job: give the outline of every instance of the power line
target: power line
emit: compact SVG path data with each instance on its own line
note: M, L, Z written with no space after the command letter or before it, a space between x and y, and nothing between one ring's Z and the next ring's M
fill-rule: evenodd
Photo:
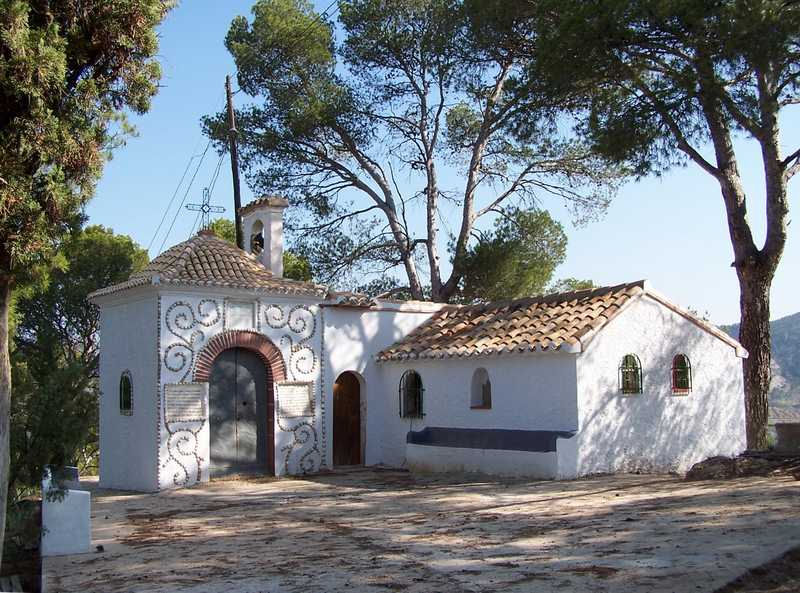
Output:
M224 160L225 153L223 152L220 156L208 188L207 189L209 200L213 193L217 180L219 176L222 164ZM194 233L201 216L203 212L199 211L196 217L189 235L190 238Z
M198 214L197 214L191 230L189 234L189 238L191 238L194 234L195 229L203 212L199 211L198 210Z
M176 211L169 228L166 233L159 248L159 253L161 253L166 242L173 228L179 213L181 212L184 203L187 197L207 153L213 140L209 139L199 161L197 166L181 201Z
M162 251L171 232L201 166L212 141L210 139L201 155L195 154L190 158L182 175L166 207L154 234L149 243L147 248L149 252L162 227L193 161L199 156L200 159L187 188L168 229L159 247L159 253ZM314 19L302 32L298 37L297 41L301 40L309 33L316 22L321 22L321 18L333 16L338 10L338 0L332 0L322 12L315 15ZM224 153L223 152L218 163L210 185L209 194L213 191L217 181ZM224 90L220 100L220 109L224 103L225 95ZM198 215L193 225L191 235L193 233L199 219ZM192 152L196 151L201 140L199 140ZM277 64L277 58L275 64L271 64L270 69ZM335 7L335 9L330 15L329 11ZM243 89L237 89L237 93Z
M163 213L160 221L147 247L148 252L150 250L158 235L162 227L187 174L194 160L200 156L201 162L197 164L199 169L202 159L209 148L208 144L202 154L195 154L202 141L201 135L192 151L192 155L188 161L185 169ZM219 97L218 102L221 108L225 98L224 91ZM165 238L161 245L160 252L168 236L170 231L167 231ZM198 168L193 175L196 176ZM176 213L180 211L180 205ZM174 218L172 223L174 226Z
M225 153L223 152L220 156L214 173L209 188L209 197L213 194L214 189L220 173L222 163L224 159Z
M147 247L148 252L153 244L162 226L178 192L194 159L200 156L199 152L198 154L193 154L188 161L180 180L173 193L158 225ZM192 151L194 153L200 145L201 140L200 138Z

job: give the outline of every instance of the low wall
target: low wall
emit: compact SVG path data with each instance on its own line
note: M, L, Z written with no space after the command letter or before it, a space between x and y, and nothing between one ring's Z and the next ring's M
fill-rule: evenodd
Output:
M406 447L406 459L408 468L413 471L422 473L439 472L472 472L502 476L521 476L548 479L556 478L557 472L557 452L540 452L482 449L472 449L451 447L420 445L409 443Z
M573 437L573 432L557 431L432 427L427 427L419 431L408 431L406 438L406 465L415 472L473 472L504 476L521 476L550 479L559 476L557 442Z

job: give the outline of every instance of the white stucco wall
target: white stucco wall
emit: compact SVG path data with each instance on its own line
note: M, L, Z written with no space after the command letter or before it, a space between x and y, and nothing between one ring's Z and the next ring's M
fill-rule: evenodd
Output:
M165 384L191 382L196 361L205 345L216 336L229 330L250 330L265 336L281 351L287 374L286 380L312 383L313 416L281 419L276 400L275 427L275 475L294 474L317 471L326 455L328 439L323 427L326 400L321 397L322 341L323 327L318 299L257 294L247 291L209 289L202 290L162 291L160 295L159 317L159 389L158 484L161 489L185 486L208 479L209 449L209 428L207 420L198 422L167 422L165 415ZM243 305L252 304L252 315L242 315Z
M157 335L157 299L154 292L147 294L131 295L108 302L101 307L100 324L100 401L99 412L100 434L100 482L103 487L110 488L152 491L157 489L157 451L156 447L157 413L157 359L156 355ZM124 370L130 371L133 391L133 412L130 416L119 414L119 380Z
M539 452L445 447L408 444L406 448L406 459L408 467L413 471L422 473L453 472L478 473L514 477L534 477L542 479L551 479L556 477L558 472L557 456L556 452Z
M104 487L151 490L188 485L208 478L209 434L207 417L194 422L166 422L165 384L192 382L195 362L209 340L225 331L245 329L264 335L281 351L289 381L307 382L312 385L313 415L294 418L275 417L275 467L277 475L312 472L332 465L333 383L342 372L355 372L361 381L364 463L429 470L455 470L565 478L596 472L631 471L683 471L695 462L714 454L736 454L744 448L744 410L741 365L734 348L646 295L629 306L589 341L581 354L553 352L499 356L376 363L375 355L429 319L438 305L383 303L376 309L324 306L319 300L215 289L178 291L143 289L104 299L101 310L100 480ZM558 455L519 451L407 445L406 434L426 427L577 432L575 437L557 439ZM403 372L416 369L424 383L424 418L412 419L399 417L398 386ZM643 364L644 394L628 396L619 393L618 366L626 353L635 353ZM671 393L671 362L678 352L690 356L694 391L685 397ZM492 386L492 409L471 409L471 377L479 367L487 370ZM119 377L127 369L133 377L133 416L119 414Z
M407 466L406 435L410 430L417 431L430 427L572 432L577 429L576 371L575 355L564 353L535 353L475 358L454 358L397 363L391 362L381 363L380 383L386 408L382 434L382 461L390 465ZM511 451L500 451L495 453L479 455L482 463L470 465L470 471L549 477L541 472L534 454ZM402 373L412 368L421 375L424 388L424 419L399 418L398 387ZM479 368L487 369L492 387L492 409L471 409L470 402L472 374ZM510 470L494 463L495 457L504 453L519 460L530 458L530 467ZM437 453L442 459L441 470L446 472L449 462L444 463L445 458L458 459L461 452Z
M423 305L418 308L412 307L389 306L382 310L339 307L323 307L325 330L325 356L323 385L328 409L332 412L326 417L326 432L329 444L332 444L333 416L332 388L338 376L347 371L355 372L360 376L362 389L362 421L365 425L364 461L367 466L382 463L402 462L403 456L386 455L385 420L387 415L396 414L397 387L386 385L382 367L374 359L374 355L398 340L429 319L437 307ZM328 446L327 465L332 466L332 447ZM392 443L389 448L397 449L397 443Z
M744 402L741 359L737 357L734 348L648 296L644 296L633 303L603 328L586 346L577 363L579 418L579 432L571 442L559 442L559 474L564 477L600 472L631 471L637 470L650 472L685 471L693 464L712 455L735 455L745 448ZM619 388L618 370L622 357L629 353L637 354L641 362L643 373L643 393L636 395L622 395ZM673 356L685 353L691 361L693 390L689 395L672 395L671 370Z

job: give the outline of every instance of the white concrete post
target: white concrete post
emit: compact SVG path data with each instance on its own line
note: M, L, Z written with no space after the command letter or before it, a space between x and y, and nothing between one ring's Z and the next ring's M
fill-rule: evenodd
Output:
M53 487L49 474L42 481L42 523L41 552L42 556L51 556L66 555L89 552L91 544L90 493L86 491L67 489L63 490L63 497L59 499L48 500L48 493Z

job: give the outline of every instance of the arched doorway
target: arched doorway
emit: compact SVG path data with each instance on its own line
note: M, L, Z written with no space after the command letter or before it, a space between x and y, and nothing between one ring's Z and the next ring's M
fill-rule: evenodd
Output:
M193 375L194 382L209 382L210 473L212 477L232 473L266 473L274 476L275 451L274 434L274 382L286 380L286 371L282 355L276 346L262 334L245 330L235 330L221 333L211 339L198 356Z
M269 417L268 386L271 382L269 371L258 354L243 348L231 348L220 353L213 363L210 375L209 390L210 466L211 477L229 474L262 473L269 472L269 443L274 441L273 423Z
M359 465L363 463L361 439L361 392L359 380L354 372L344 372L337 378L333 388L333 462L335 466Z

